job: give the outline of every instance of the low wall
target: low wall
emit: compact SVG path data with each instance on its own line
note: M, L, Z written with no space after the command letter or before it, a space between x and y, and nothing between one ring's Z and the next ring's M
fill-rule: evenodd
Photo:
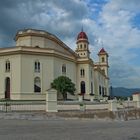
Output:
M83 108L86 110L93 110L104 109L108 109L108 104L92 104L80 106L80 104L74 105L70 104L64 105L59 105L58 103L58 110L81 110Z
M105 110L95 111L91 110L85 111L63 111L59 112L56 114L54 115L65 118L70 118L70 119L74 118L77 119L75 118L80 119L78 118L85 119L98 119L113 120L117 120L126 121L131 120L140 119L140 109L133 109L129 110L121 110L113 112L111 111Z
M11 111L41 111L45 111L47 106L45 101L10 101L7 102L3 101L5 102L0 102L0 111L6 111L4 110ZM109 108L109 104L107 103L101 103L89 102L91 101L86 102L70 101L60 101L62 102L58 102L57 107L58 111L68 111L88 110L108 110ZM128 102L127 101L122 103L117 103L117 108L118 110L125 109L137 109L137 102L132 102L134 101ZM111 111L113 111L112 109ZM115 109L114 111L116 111Z

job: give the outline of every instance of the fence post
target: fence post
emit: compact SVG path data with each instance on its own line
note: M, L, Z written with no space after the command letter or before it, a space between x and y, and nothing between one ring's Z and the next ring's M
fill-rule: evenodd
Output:
M90 101L93 102L94 100L94 96L92 95L90 95Z
M133 94L133 101L136 102L137 109L138 108L140 108L140 93L135 93L137 94Z
M10 102L8 102L6 101L4 105L4 110L6 113L11 110L11 106Z
M46 112L58 112L57 107L57 91L54 89L50 89L46 91Z
M117 101L115 100L110 100L109 103L109 110L112 111L117 111Z
M78 95L78 99L80 103L81 102L83 101L83 96L82 95Z

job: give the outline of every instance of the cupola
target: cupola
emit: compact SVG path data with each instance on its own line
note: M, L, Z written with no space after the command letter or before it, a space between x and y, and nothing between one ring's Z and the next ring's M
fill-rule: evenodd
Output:
M79 56L83 58L84 57L85 58L89 58L89 54L90 55L88 44L89 46L88 37L84 31L83 30L78 34L77 39L77 43L76 41L77 45L76 51Z
M88 40L88 38L85 32L81 31L78 35L77 38L77 40L81 39L85 39Z

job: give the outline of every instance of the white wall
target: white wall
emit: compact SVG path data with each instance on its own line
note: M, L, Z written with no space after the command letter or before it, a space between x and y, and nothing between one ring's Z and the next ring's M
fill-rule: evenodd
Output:
M0 85L0 98L5 98L5 81L6 77L9 77L10 79L10 92L11 94L10 95L12 100L15 96L19 96L21 87L20 83L21 79L20 73L21 69L20 65L21 57L20 55L10 55L8 56L1 56L0 59L0 68L1 66L0 75L1 82ZM6 60L9 60L10 62L10 72L5 72L5 64Z
M34 78L36 77L40 77L41 81L41 94L45 94L45 91L50 88L50 83L53 79L54 75L53 77L53 57L45 56L26 55L22 55L22 74L21 72L22 78L22 82L21 93L26 94L36 94L38 93L34 93ZM40 73L36 73L34 70L34 64L36 60L40 62ZM38 94L40 94L39 92Z
M91 81L93 84L93 93L94 91L94 80L93 82L94 78L94 74L93 67L89 64L78 64L77 69L77 87L78 85L77 93L81 93L81 81L84 81L85 83L86 89L86 93L84 94L90 94L91 92ZM81 77L80 70L83 69L85 70L85 76L83 77ZM91 76L91 72L92 70L92 74Z
M71 61L66 60L58 58L55 57L54 60L54 78L58 78L57 77L62 75L62 65L65 64L66 66L66 75L65 76L69 77L72 81L73 82L76 84L76 63L75 63Z

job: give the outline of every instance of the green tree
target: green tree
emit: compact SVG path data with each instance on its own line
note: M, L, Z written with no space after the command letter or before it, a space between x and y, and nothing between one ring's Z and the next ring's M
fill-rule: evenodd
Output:
M74 95L75 89L76 91L75 85L71 80L71 79L65 76L59 76L58 78L54 79L52 83L51 82L51 87L56 89L58 93L61 93L62 95L64 100L68 99L67 98L67 93L70 93L68 94Z

